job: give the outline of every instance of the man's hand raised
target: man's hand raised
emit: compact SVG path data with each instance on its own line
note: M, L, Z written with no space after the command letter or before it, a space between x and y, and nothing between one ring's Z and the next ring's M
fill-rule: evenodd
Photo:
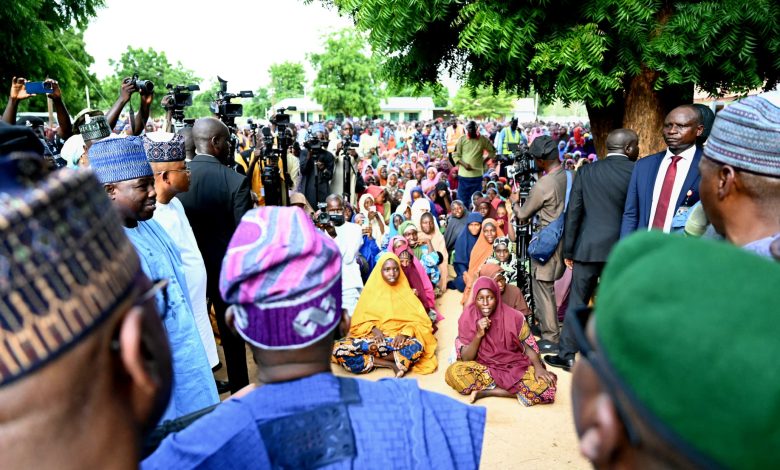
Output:
M21 101L29 98L36 95L27 93L25 86L27 79L20 77L12 77L12 83L10 93L10 100Z

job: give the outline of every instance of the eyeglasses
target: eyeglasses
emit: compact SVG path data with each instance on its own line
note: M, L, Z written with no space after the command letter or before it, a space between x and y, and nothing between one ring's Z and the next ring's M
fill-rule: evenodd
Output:
M182 172L189 176L191 175L191 170L189 169L176 169L174 170L167 170L155 172L155 174L162 174L167 172L169 173L174 172Z
M583 307L574 312L576 320L574 330L575 337L580 353L590 364L608 393L623 424L628 438L631 445L638 448L642 442L637 426L632 420L626 409L626 405L617 394L618 389L625 396L631 407L645 424L664 441L671 445L683 456L694 464L696 468L722 468L722 466L702 454L681 438L644 406L629 387L614 373L606 357L598 351L594 347L587 337L586 328L593 312L590 307Z

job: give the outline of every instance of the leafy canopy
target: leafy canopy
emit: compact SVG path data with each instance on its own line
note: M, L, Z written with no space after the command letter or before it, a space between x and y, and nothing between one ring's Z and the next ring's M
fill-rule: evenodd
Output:
M274 102L291 97L300 97L304 95L304 86L306 81L304 68L302 64L288 61L283 63L273 64L269 67L268 72L270 79L270 90L272 98Z
M378 114L381 94L379 86L379 70L377 61L365 53L366 45L365 37L346 29L331 34L326 39L324 52L320 54L311 54L309 58L317 73L313 94L316 101L322 105L325 113L333 115L340 113L353 117L370 116Z
M340 12L353 18L359 30L368 31L368 40L377 55L384 58L383 65L388 74L410 84L424 82L435 83L441 70L448 70L472 88L487 85L524 95L536 90L545 103L558 98L567 103L577 99L597 108L622 102L633 79L645 71L655 72L650 93L675 85L696 86L712 94L742 92L759 87L774 88L780 76L780 4L775 0L680 0L673 2L657 0L525 0L321 0L336 5Z
M0 101L5 105L13 76L24 77L32 81L41 81L47 78L57 79L63 92L64 101L73 113L86 107L85 86L98 81L87 69L95 60L85 52L83 33L88 21L103 4L103 0L66 0L45 2L41 0L3 0L0 10L0 79ZM36 97L21 103L20 110L46 111L46 98Z

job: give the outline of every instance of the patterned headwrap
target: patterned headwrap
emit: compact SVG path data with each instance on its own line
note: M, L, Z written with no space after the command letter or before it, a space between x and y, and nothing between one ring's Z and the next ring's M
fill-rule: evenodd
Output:
M35 183L25 182L6 174L6 181L17 181L0 189L0 387L43 366L65 352L109 317L127 297L140 270L138 257L104 191L91 172L62 169ZM8 167L0 167L0 174L9 172Z
M244 215L231 240L222 268L220 290L225 301L233 306L236 318L236 328L241 336L253 346L264 349L296 349L308 346L322 339L332 332L341 320L341 258L339 248L329 236L315 229L311 220L301 208L268 206L249 211Z
M91 117L89 115L85 116L86 122L78 128L82 137L85 142L98 139L104 138L110 135L111 131L106 120L105 116L99 116Z

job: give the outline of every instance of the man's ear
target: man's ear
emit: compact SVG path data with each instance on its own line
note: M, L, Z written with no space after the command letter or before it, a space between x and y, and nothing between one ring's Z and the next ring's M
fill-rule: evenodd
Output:
M117 189L115 185L111 183L107 184L104 184L104 186L106 193L111 200L115 200L116 189Z
M717 195L720 201L731 195L736 191L736 172L730 165L721 165L721 166L718 172L718 182Z
M130 309L118 326L119 330L118 338L120 359L125 372L130 380L128 394L129 404L136 421L146 426L153 426L161 416L168 402L170 395L172 375L171 357L164 331L159 318L145 318L143 307L135 306Z
M607 468L613 465L612 458L620 453L622 447L628 444L625 434L624 426L609 395L601 392L593 405L593 419L590 427L584 430L580 438L580 452L585 457L597 468Z

